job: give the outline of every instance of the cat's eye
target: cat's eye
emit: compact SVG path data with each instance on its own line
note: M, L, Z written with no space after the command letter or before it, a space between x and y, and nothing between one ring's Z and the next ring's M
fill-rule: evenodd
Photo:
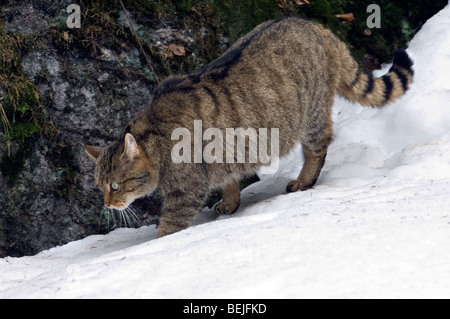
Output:
M112 190L117 191L119 189L119 185L116 183L111 183L110 187L111 187Z

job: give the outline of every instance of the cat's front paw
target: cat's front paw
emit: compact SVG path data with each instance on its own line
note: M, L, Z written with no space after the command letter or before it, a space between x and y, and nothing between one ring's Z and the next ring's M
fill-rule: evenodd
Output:
M215 212L220 215L224 214L229 215L230 215L236 212L240 204L239 200L238 202L220 202L216 204L215 208Z

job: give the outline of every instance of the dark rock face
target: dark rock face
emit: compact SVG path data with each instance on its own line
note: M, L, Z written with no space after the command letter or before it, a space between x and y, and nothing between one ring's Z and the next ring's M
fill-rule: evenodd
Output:
M155 84L155 79L132 36L122 10L114 20L114 24L123 28L125 36L121 38L105 31L97 31L91 47L85 49L79 35L80 31L66 28L65 22L69 14L65 10L72 1L45 1L16 2L3 7L0 16L4 29L10 33L17 33L31 41L31 46L25 50L21 59L24 72L41 93L46 115L56 129L54 135L35 134L24 141L13 140L7 148L5 135L0 125L0 160L10 161L10 168L16 165L18 172L13 180L4 173L0 175L0 257L28 255L97 233L104 233L120 225L120 218L108 222L101 213L103 204L102 194L94 184L93 176L94 164L84 152L84 144L107 145L117 138L125 125L150 101ZM193 35L168 20L149 26L135 24L136 28L155 50L172 43L183 44L201 65L201 60L195 46ZM156 195L149 198L138 200L134 206L143 225L157 222L161 203L160 198Z

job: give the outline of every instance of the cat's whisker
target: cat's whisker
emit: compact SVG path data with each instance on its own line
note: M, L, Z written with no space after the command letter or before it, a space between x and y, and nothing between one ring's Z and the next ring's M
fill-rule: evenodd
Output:
M131 221L129 217L127 209L126 209L122 212L124 219L125 223L125 227L129 227L130 228L132 226Z
M120 215L121 221L120 226L124 225L125 227L129 227L129 228L138 226L142 225L135 211L132 207L128 207L123 210L120 210Z
M117 226L122 227L123 227L123 210L119 210L118 213L119 221L119 225Z
M136 211L133 207L129 206L124 209L115 209L104 205L100 213L99 220L99 224L101 224L103 219L105 220L108 230L112 228L122 227L129 228L143 226L138 216ZM112 227L109 226L112 224Z
M134 225L139 226L143 225L139 218L136 211L133 207L129 206L127 209L128 213L132 220Z
M128 228L130 227L129 224L129 220L126 209L124 210L120 210L120 214L121 222L120 226L122 227L125 226L123 227Z

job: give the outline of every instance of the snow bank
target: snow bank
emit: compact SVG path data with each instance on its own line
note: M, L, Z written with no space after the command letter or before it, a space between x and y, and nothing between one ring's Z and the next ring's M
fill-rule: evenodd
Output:
M360 107L337 97L334 109L336 137L330 149L326 164L315 188L305 192L283 194L287 182L298 175L302 163L300 146L282 162L280 171L274 176L263 176L262 181L252 185L243 192L242 206L234 216L214 219L212 210L203 210L192 228L161 239L155 239L156 230L153 226L136 229L120 229L104 236L94 236L43 252L33 257L0 259L0 298L118 298L231 298L384 297L389 298L450 297L450 168L450 62L450 5L427 22L411 43L407 51L415 61L415 80L409 92L399 101L380 110Z

